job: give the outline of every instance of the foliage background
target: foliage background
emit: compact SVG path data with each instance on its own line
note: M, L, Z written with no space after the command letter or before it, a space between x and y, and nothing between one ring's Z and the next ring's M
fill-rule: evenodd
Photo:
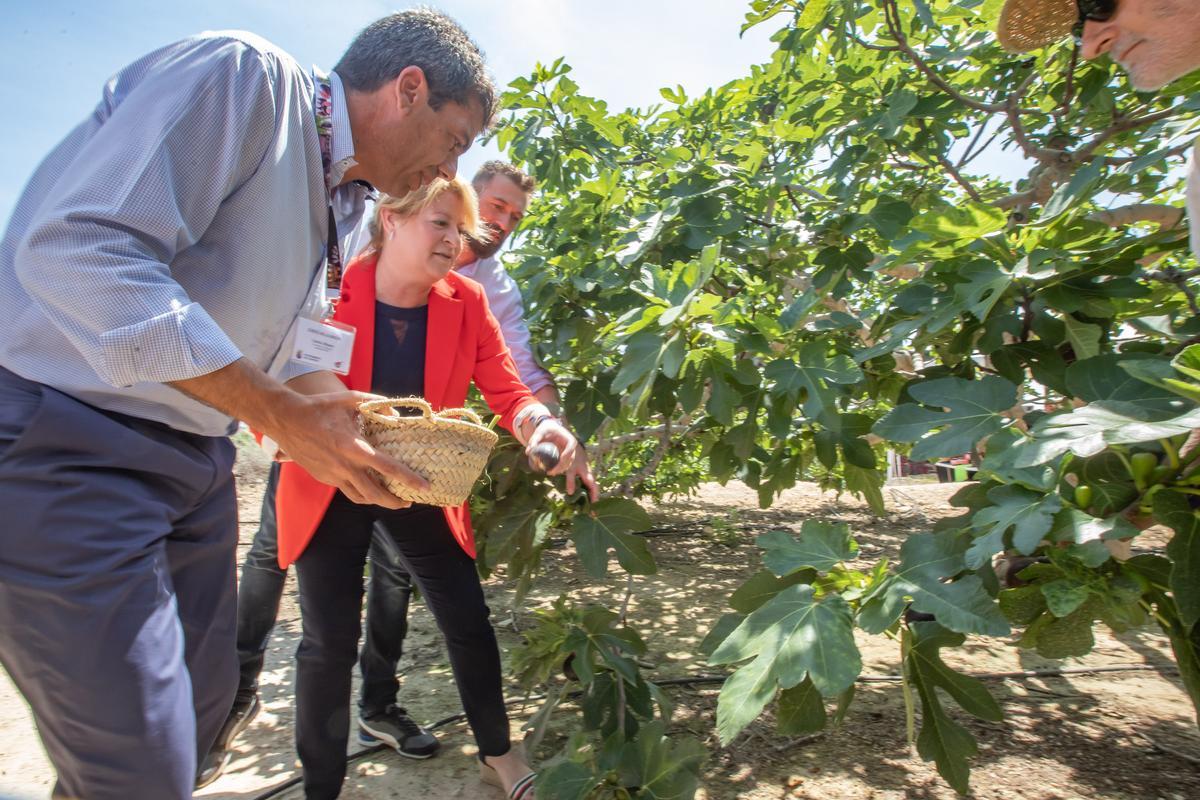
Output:
M500 451L479 509L484 569L503 564L527 588L552 527L566 527L588 572L603 578L612 552L630 575L657 569L639 532L651 524L635 500L691 491L703 480L740 480L756 489L764 506L801 479L853 493L883 511L884 446L930 460L972 453L980 479L956 496L963 515L905 543L899 562L861 573L842 566L855 552L852 531L813 522L797 538L781 532L763 535L764 567L709 639L713 664L735 668L721 693L716 726L727 742L773 701L788 733L826 725L825 699L836 698L843 714L860 669L853 628L896 639L905 669L911 739L954 788L966 792L974 739L945 709L944 698L987 720L1001 713L981 684L946 667L938 653L970 636L1020 636L1021 645L1053 658L1087 653L1095 623L1118 629L1157 623L1171 639L1187 690L1200 700L1200 460L1184 444L1200 423L1200 316L1181 206L1185 157L1196 134L1197 80L1191 77L1154 96L1135 93L1108 61L1081 63L1071 42L1028 57L1002 52L992 34L1001 0L754 0L745 26L785 20L773 58L743 78L693 98L668 87L655 107L617 112L582 92L559 61L510 84L498 144L541 182L512 264L542 356L561 378L565 410L603 472L607 499L589 508L566 501L521 469L515 448ZM694 792L700 752L665 736L670 704L636 666L642 642L622 609L578 609L567 600L543 614L519 662L526 683L542 685L569 655L586 710L584 728L539 782L548 797L684 797ZM1128 558L1127 541L1154 522L1175 531L1167 553ZM1015 180L975 171L996 149L1018 152L1031 169ZM1025 556L1001 582L992 561ZM568 690L560 685L543 710L549 716Z

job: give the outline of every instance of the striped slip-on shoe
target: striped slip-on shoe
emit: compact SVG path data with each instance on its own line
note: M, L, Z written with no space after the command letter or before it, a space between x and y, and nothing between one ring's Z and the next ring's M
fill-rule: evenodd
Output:
M536 800L533 786L536 778L536 773L530 772L516 782L507 794L508 800ZM480 777L482 781L496 787L503 789L503 784L496 770L484 762L480 760Z

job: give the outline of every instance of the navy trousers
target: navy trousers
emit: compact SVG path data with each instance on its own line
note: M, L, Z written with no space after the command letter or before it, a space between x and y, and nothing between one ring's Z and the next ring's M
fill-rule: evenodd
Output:
M360 716L369 717L384 711L397 700L399 685L396 673L407 631L407 619L412 590L411 578L403 566L396 543L376 524L369 549L370 581L367 596L366 632L359 661L363 680L359 706ZM237 646L240 674L237 695L247 703L256 692L271 632L276 621L287 573L278 566L277 526L275 502L280 465L272 464L265 488L259 527L243 563L239 588L237 616Z
M95 800L182 800L192 795L198 757L207 752L231 706L237 678L234 644L236 512L232 467L235 451L228 439L182 433L164 425L101 410L0 368L0 617L0 661L31 706L44 746L59 776L53 797Z

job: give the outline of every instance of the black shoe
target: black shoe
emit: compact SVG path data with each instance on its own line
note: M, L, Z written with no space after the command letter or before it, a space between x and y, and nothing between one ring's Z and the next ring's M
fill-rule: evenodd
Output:
M212 747L201 763L196 779L195 788L200 789L210 784L217 779L231 760L231 745L234 740L250 723L257 714L261 706L257 693L247 697L239 697L235 699L234 705L222 726Z
M359 742L369 747L381 742L393 748L402 755L414 759L425 759L434 755L440 747L440 743L436 737L415 723L407 714L405 709L393 704L385 712L368 717L359 717Z
M232 757L232 752L228 750L220 750L213 747L206 755L200 765L194 787L197 790L204 788L213 782L222 774Z

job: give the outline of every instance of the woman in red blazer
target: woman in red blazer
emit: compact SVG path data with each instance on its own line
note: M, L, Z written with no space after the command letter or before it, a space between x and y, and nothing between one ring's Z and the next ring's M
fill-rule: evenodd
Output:
M512 748L501 688L500 657L473 559L475 550L467 507L442 508L417 504L397 510L354 503L333 487L318 482L295 463L283 464L277 496L279 566L296 562L304 633L297 655L297 742L308 800L337 797L345 774L351 680L359 640L364 568L373 525L378 521L390 533L446 638L451 664L465 711L479 747L482 777L503 787L512 799L531 800L533 776L518 748ZM476 199L469 185L459 179L438 180L402 199L382 198L377 208L371 249L347 267L334 319L356 329L349 375L341 379L329 372L312 373L290 381L290 386L312 394L346 387L390 396L421 395L436 409L462 406L473 381L500 422L530 449L543 442L555 443L562 455L558 472L570 465L576 443L521 382L480 285L451 271L466 234L479 235Z

